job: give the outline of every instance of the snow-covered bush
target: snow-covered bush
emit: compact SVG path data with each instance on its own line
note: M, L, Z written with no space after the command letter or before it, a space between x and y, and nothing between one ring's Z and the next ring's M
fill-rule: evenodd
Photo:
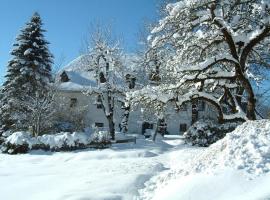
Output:
M200 120L193 124L184 134L185 139L186 143L187 143L204 147L208 147L208 146L225 137L226 133L230 132L234 130L238 124L236 123L217 124L212 121L208 120L202 121Z
M11 154L24 153L28 152L36 142L34 138L32 138L32 134L27 132L15 132L6 138L5 142L2 145L1 150L2 152Z
M92 135L82 132L72 132L74 133L63 132L53 135L44 135L36 137L33 137L31 133L27 132L16 132L6 138L2 145L1 150L3 153L14 154L22 153L26 153L31 150L37 150L39 149L49 151L69 151L73 150L86 148L90 147L95 148L104 148L110 146L110 138L108 133L103 131L104 132L100 131L95 133L91 136Z
M4 139L1 135L0 138L0 146L4 141Z
M0 145L5 142L5 139L12 134L11 131L4 131L0 129Z
M36 148L40 149L41 146L41 149L44 149L43 148L54 151L67 151L76 149L81 148L87 147L87 145L91 143L89 136L84 133L80 132L75 132L71 134L71 133L66 132L62 132L55 135L45 135L38 137L37 138L38 142L37 145L41 145L40 147L38 146Z
M100 131L96 130L92 135L91 140L92 145L95 145L96 148L103 148L107 146L111 143L110 140L111 137L109 132L107 131Z
M1 133L1 136L5 138L10 137L8 136L12 135L12 133L9 129L8 131L5 131Z

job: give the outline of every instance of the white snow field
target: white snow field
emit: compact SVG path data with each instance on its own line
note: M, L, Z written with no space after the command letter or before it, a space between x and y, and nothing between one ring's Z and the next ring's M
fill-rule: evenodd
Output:
M36 150L24 155L10 155L0 154L0 199L9 200L18 200L22 199L33 200L134 200L142 199L171 200L201 200L238 199L263 200L270 199L270 120L261 120L254 122L247 122L228 135L222 140L208 148L191 147L184 144L180 137L172 136L160 139L155 143L142 139L138 139L136 144L114 144L111 149L97 150L87 150L71 152L51 153Z

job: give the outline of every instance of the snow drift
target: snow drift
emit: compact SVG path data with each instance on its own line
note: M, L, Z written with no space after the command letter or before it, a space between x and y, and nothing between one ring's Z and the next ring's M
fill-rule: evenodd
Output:
M222 168L229 167L237 169L242 169L251 174L259 175L270 171L270 120L260 120L256 121L249 121L238 127L232 132L227 134L225 138L212 145L196 158L195 157L196 162L190 163L196 168L192 167L197 171L203 171L208 169L212 170L212 168Z
M171 157L172 165L170 170L164 172L157 176L151 178L145 185L146 187L140 191L140 199L148 200L153 199L257 199L269 195L270 193L266 186L269 181L270 173L270 120L260 120L256 121L249 121L237 127L233 132L229 133L222 139L201 151L198 149L198 154L194 153L190 158L183 162L176 155L185 153L178 151ZM216 188L215 192L212 188L214 184ZM232 191L227 193L223 191Z

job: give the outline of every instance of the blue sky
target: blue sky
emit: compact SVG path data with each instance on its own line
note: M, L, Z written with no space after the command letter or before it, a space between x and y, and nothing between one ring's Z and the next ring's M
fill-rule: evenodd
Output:
M125 51L132 52L136 48L138 28L143 25L143 19L154 20L157 16L157 4L160 0L0 0L0 81L2 83L6 70L6 66L10 57L9 53L15 40L16 36L35 11L39 12L44 22L44 27L47 31L46 38L50 43L50 51L54 54L56 64L63 60L66 64L79 55L83 37L87 34L91 23L99 21L113 25L113 30L123 38Z

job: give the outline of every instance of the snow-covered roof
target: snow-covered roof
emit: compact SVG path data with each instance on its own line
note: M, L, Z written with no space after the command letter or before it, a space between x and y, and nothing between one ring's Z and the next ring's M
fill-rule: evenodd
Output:
M59 78L59 83L58 88L61 90L77 91L81 91L86 89L86 87L96 87L97 85L97 83L95 77L95 72L93 71L84 71L86 72L80 71L72 71L64 70L60 75L60 76L64 73L67 75L69 80L66 82L61 82L61 78Z
M56 81L59 90L63 91L67 91L78 92L85 90L90 87L97 87L97 83L95 75L95 71L91 66L91 57L88 55L82 55L72 61L60 70L57 76ZM134 59L134 55L129 55L124 58L123 58L125 66L132 71L134 68L134 63L131 61ZM115 85L122 86L126 85L126 83L124 79L124 76L122 76L118 73L114 73L114 80ZM65 79L63 82L63 75Z
M97 85L96 79L95 76L95 71L91 68L90 63L90 56L88 55L82 55L72 61L60 70L56 78L56 82L59 90L64 91L77 91L79 92L86 89L88 87L96 87ZM65 80L62 79L65 78Z

